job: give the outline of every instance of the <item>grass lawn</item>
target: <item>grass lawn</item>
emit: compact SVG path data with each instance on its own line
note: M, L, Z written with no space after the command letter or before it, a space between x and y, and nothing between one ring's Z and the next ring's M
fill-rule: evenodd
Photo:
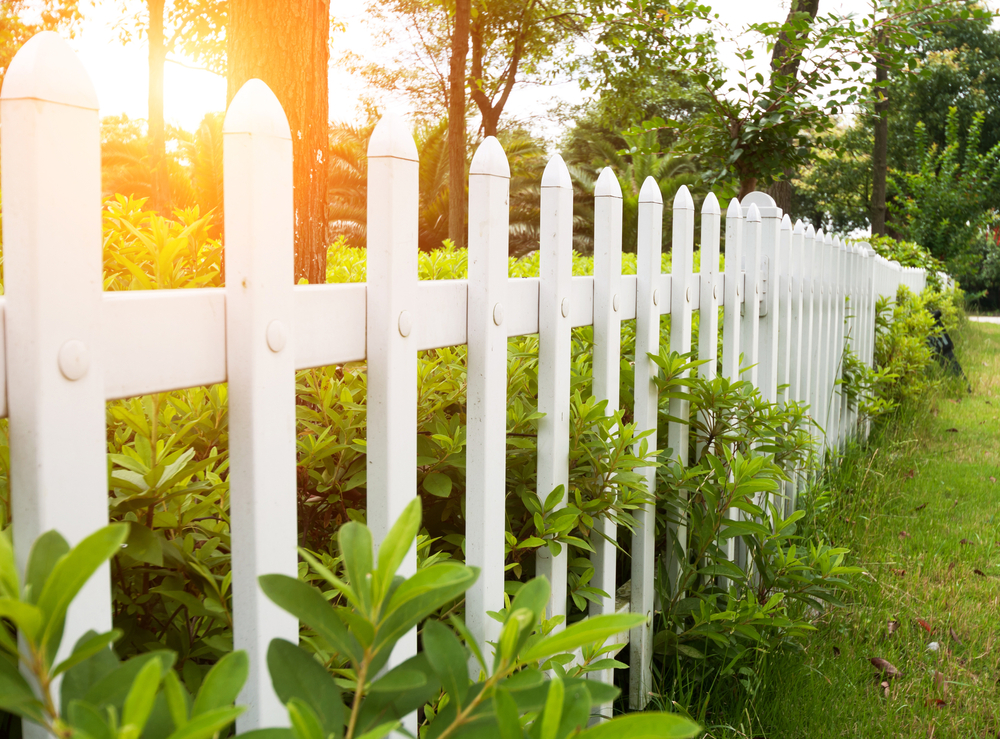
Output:
M959 358L971 381L972 394L956 388L932 398L932 412L896 425L881 442L853 455L834 481L834 494L818 517L830 539L851 549L853 562L866 570L848 608L824 617L803 655L780 658L760 667L766 687L743 709L742 729L710 732L710 736L821 737L1000 737L1000 325L968 323L956 340ZM880 677L870 658L885 659L902 674L892 681Z

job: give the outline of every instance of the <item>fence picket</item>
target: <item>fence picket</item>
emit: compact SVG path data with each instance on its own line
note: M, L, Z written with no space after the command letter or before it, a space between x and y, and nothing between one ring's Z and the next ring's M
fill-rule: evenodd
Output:
M295 375L293 336L294 222L292 195L292 141L288 124L277 98L261 80L249 80L231 102L223 127L224 142L227 354L234 648L247 650L251 672L239 700L249 708L237 721L240 731L288 724L288 712L274 691L266 667L267 648L274 637L298 642L298 620L266 598L258 586L258 576L270 573L297 576L297 547Z
M572 275L572 244L573 192L569 172L562 158L556 155L548 163L542 176L539 303L538 410L545 415L538 422L537 494L542 503L560 485L564 491L557 507L565 505L568 483L571 345L570 299ZM552 587L549 605L549 617L566 614L566 599L568 554L565 546L557 556L545 547L537 550L536 572L547 577Z
M687 187L682 185L676 193L673 204L672 254L670 347L671 351L680 354L690 354L694 301L693 249L694 235L694 204ZM673 459L682 466L687 466L689 447L689 428L690 401L679 398L671 398L669 402L669 415L686 422L669 421L668 426L668 446L672 451ZM674 588L678 587L678 579L687 551L687 518L686 509L683 502L676 512L677 522L671 525L674 537L669 534L666 543L667 574ZM678 496L682 501L686 500L686 493L678 490ZM684 371L680 378L686 378L689 373Z
M69 45L53 32L36 34L9 63L0 99L0 156L2 163L6 376L9 428L11 514L17 567L23 574L30 548L39 535L55 528L73 546L108 522L108 486L103 353L101 329L102 273L100 134L97 97L87 72ZM107 563L96 572L70 606L57 659L66 658L76 641L90 628L102 633L111 629L111 583ZM26 725L26 736L45 736L40 727Z
M783 214L780 226L776 262L775 266L777 274L774 287L777 293L776 303L780 303L778 318L777 385L778 400L784 402L792 398L792 368L791 364L793 343L792 330L792 312L794 279L793 258L791 253L792 225L788 214Z
M702 208L700 256L700 278L698 344L698 358L702 363L698 368L698 375L705 380L711 380L716 377L719 367L718 345L719 323L719 308L724 288L719 269L721 212L717 198L713 193L709 193L704 200ZM707 424L710 410L704 409L702 421ZM700 456L702 450L700 441L696 453Z
M658 392L654 382L657 370L648 354L658 355L660 338L660 302L668 298L659 294L662 245L662 199L658 186L652 177L647 177L640 190L638 215L636 328L634 374L634 416L638 433L652 429L650 448L655 448L658 413ZM632 537L631 564L631 612L643 614L649 619L645 624L630 631L630 681L629 704L633 709L641 709L646 705L651 684L652 639L654 595L654 566L655 506L646 505L635 512L636 528ZM656 489L656 469L650 466L639 471L645 478L648 491L654 496Z
M486 615L488 611L499 611L504 607L505 508L507 353L507 326L504 321L508 277L509 191L510 171L506 155L496 137L487 137L478 148L471 163L469 179L467 413L466 456L466 558L468 564L480 568L480 576L466 594L466 622L484 654L488 653L488 642L497 642L500 623Z
M758 367L760 346L759 336L761 291L760 276L762 229L760 213L757 204L744 205L744 233L742 245L744 292L740 345L743 355L741 370L745 370L742 378L759 388L758 377L760 372Z

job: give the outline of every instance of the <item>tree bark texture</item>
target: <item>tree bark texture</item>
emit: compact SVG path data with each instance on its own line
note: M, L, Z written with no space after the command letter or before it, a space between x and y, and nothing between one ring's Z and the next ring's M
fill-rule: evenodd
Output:
M484 42L481 26L486 20L481 12L476 22L471 24L472 59L471 66L470 93L482 116L481 126L484 136L496 136L500 117L516 82L519 64L524 53L526 35L530 30L526 24L534 3L532 2L525 8L521 23L518 27L514 38L509 62L501 77L502 85L499 89L499 98L495 103L485 91L483 87L483 74Z
M456 0L456 11L451 48L448 107L449 195L449 213L448 238L458 247L465 246L466 156L466 64L468 55L471 0Z
M164 0L148 0L147 7L149 18L148 32L149 40L149 50L148 57L149 71L147 128L148 136L148 156L150 168L151 208L162 213L168 212L170 204L169 174L165 143L164 98L164 70L166 58L166 49L164 31Z
M871 232L873 236L881 236L886 234L886 187L888 163L888 126L889 100L887 96L888 69L882 57L876 57L875 69L876 73L876 83L874 89L876 97L874 108L874 140L872 152L873 181L870 212Z
M265 82L278 98L289 121L293 145L295 232L295 278L319 284L326 282L328 153L329 118L328 82L330 16L330 0L231 0L227 32L228 78L227 99L231 101L242 85L250 79L257 78Z

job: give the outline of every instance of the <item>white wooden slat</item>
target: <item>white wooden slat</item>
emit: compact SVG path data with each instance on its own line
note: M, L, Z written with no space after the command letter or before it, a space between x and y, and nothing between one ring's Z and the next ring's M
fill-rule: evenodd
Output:
M593 352L592 391L595 399L607 401L606 414L611 415L619 409L621 347L621 272L623 201L619 182L610 167L601 171L595 186L593 325ZM616 594L617 526L613 521L603 518L595 521L590 543L594 549L591 559L594 569L591 585L605 592L607 596L590 603L589 615L612 614L616 609ZM592 678L609 684L613 682L613 671L609 669L592 673ZM601 713L610 716L610 706L601 706Z
M859 250L854 244L847 244L848 278L848 299L846 317L846 343L850 350L856 354L859 347L857 335L858 329L858 316L859 304L857 292L858 271L859 267L858 262ZM845 395L845 440L853 438L856 427L856 405L852 406L847 403Z
M825 451L825 423L824 419L826 405L824 369L829 358L827 346L828 326L828 279L830 266L828 256L829 250L825 243L825 235L821 229L816 232L814 239L814 276L816 291L814 296L815 306L813 331L811 333L814 350L811 387L811 399L812 415L817 431L817 441L820 445L818 453Z
M744 217L743 253L744 291L743 312L741 322L740 346L743 353L742 377L758 388L758 367L760 343L759 338L761 287L760 275L762 231L761 217L756 203L748 206L743 205Z
M502 610L504 604L505 544L507 353L507 330L503 320L507 304L505 292L508 281L509 186L510 172L506 156L496 137L488 137L478 148L471 164L469 178L468 291L467 439L466 450L466 562L481 570L478 580L466 593L466 623L484 654L489 652L488 642L498 642L500 624L488 616L486 612Z
M295 372L292 338L294 317L294 225L291 132L278 99L261 80L249 80L232 100L223 125L225 199L226 289L226 347L228 375L233 622L234 648L247 651L251 671L238 699L248 710L237 719L240 731L288 724L288 715L283 702L274 691L266 666L268 645L276 637L297 643L299 621L266 597L257 584L260 575L276 573L297 577L297 546Z
M672 281L670 343L671 353L686 354L691 353L692 312L695 305L693 263L694 227L695 213L693 201L687 187L682 185L676 193L673 204L671 256ZM686 557L688 528L686 504L686 492L677 491L680 503L675 512L677 522L669 526L673 535L669 532L665 544L667 572L671 585L676 591L680 586L678 581ZM675 460L682 466L688 466L690 427L687 421L690 414L690 401L672 397L669 402L669 415L685 422L669 421L668 426L668 446ZM681 378L686 378L689 373L683 372Z
M366 315L367 287L365 283L346 283L323 285L299 285L294 288L295 317L294 342L296 370L315 367L363 361L366 353ZM354 320L342 320L346 316Z
M815 341L818 280L816 271L817 257L815 246L815 230L812 224L806 224L802 241L802 266L801 271L803 279L802 324L802 344L800 364L800 400L810 406L809 414L814 417L815 409ZM814 440L816 431L813 426Z
M712 193L708 193L703 203L702 210L700 256L700 293L699 298L698 359L703 362L698 369L699 376L705 380L713 380L718 372L718 361L719 307L724 289L720 279L720 229L721 212L717 197ZM709 415L712 410L706 409L702 411L702 420L706 425L710 422ZM695 452L700 456L702 449L701 442Z
M722 376L732 383L739 381L741 365L740 361L741 347L742 300L745 286L742 272L743 254L743 241L746 227L741 206L736 197L730 200L726 216L725 264L724 285L725 305L723 313L723 353L721 365ZM735 561L737 554L736 539L729 537L719 544L728 560ZM728 508L726 514L730 520L737 520L739 515L738 509ZM720 584L724 589L728 589L728 581L724 578L720 578Z
M763 398L771 402L777 401L778 332L780 303L776 264L782 210L776 207L773 199L765 193L757 191L749 194L742 202L744 213L748 213L748 207L757 206L761 222L761 233L756 261L752 262L747 258L744 264L758 266L757 286L760 305L756 331L757 354L754 362L757 366L754 375L754 383L760 390ZM753 330L744 322L745 330ZM744 319L749 314L745 310Z
M803 344L806 337L803 329L807 319L806 302L806 276L805 231L802 221L798 220L795 224L792 232L789 253L790 290L789 333L790 352L789 357L789 382L788 399L802 403L806 396L804 376L804 367ZM793 477L786 512L790 514L796 509L798 495L805 482L800 469Z
M772 271L777 273L776 286L777 294L776 302L780 304L777 323L778 327L777 374L778 399L783 402L792 397L792 372L791 363L792 337L791 333L794 278L791 250L792 226L789 216L784 214L780 226L776 260Z
M73 546L108 522L104 375L107 359L102 352L101 317L102 267L100 129L97 97L86 71L68 44L52 32L41 32L29 40L9 63L0 97L0 154L2 166L6 379L9 420L10 484L14 547L18 569L23 573L32 543L44 532L55 529ZM87 629L105 632L111 628L111 590L108 564L99 568L70 606L57 660L64 658ZM26 721L25 736L44 737L42 728Z
M652 177L647 177L640 190L638 210L637 279L637 307L634 376L634 417L638 432L652 430L651 439L656 439L658 408L658 392L654 382L656 367L649 356L659 354L660 328L660 302L667 298L660 295L660 285L662 242L662 199L659 188ZM631 558L631 611L647 616L647 622L630 632L630 675L629 704L632 709L645 708L651 686L651 674L654 592L655 505L646 505L635 512L636 527L632 537ZM656 486L656 469L649 466L638 471L644 476L648 491L655 496Z
M835 237L833 246L835 262L834 277L837 281L836 302L833 331L834 349L832 357L833 387L832 393L833 405L830 422L833 429L833 438L836 449L840 449L844 440L844 398L839 380L842 376L843 367L846 302L846 248L839 237Z
M573 191L569 172L562 158L556 155L548 163L543 174L541 192L541 212L539 310L538 410L545 415L538 422L537 494L542 501L559 486L563 487L562 506L565 502L568 479L571 350L572 246ZM536 573L548 578L552 588L548 611L550 617L566 614L568 552L565 546L557 556L544 547L536 552Z
M840 353L838 347L840 316L840 306L842 302L839 268L839 248L832 234L826 233L824 243L828 251L829 277L829 307L826 337L826 362L824 368L824 391L826 404L823 422L826 433L826 448L836 449L838 426L837 422L838 396L835 384L837 367L839 366Z
M417 336L421 329L414 324L419 315L417 301L418 264L418 164L416 147L408 127L400 117L390 114L383 117L373 131L368 148L367 261L367 521L377 547L416 493ZM396 666L416 653L416 634L412 631L397 642L387 666ZM398 571L404 578L416 572L416 552L413 546ZM412 714L403 724L415 734L416 720Z

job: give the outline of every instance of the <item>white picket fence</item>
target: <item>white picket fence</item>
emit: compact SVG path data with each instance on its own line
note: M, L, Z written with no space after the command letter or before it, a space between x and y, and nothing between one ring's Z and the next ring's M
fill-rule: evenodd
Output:
M555 155L544 171L541 194L541 267L538 279L508 279L508 162L497 139L484 140L472 162L469 183L469 279L417 281L418 166L416 145L402 119L383 117L369 141L368 284L293 285L292 142L279 101L261 81L249 81L233 100L224 123L226 288L103 293L98 101L88 75L70 48L56 34L41 33L26 44L11 63L0 98L5 296L1 299L0 414L9 418L14 541L21 568L37 535L56 528L73 543L108 522L105 405L107 400L228 381L234 645L250 652L251 675L240 701L248 705L240 729L288 723L266 673L265 649L274 636L296 641L299 623L261 596L256 577L267 572L296 573L296 475L294 371L367 359L368 521L378 540L416 492L417 352L445 346L468 344L467 559L483 572L466 600L467 624L482 643L496 639L499 626L485 614L503 607L507 339L539 333L538 493L543 497L568 479L571 328L594 324L593 393L618 408L621 321L636 319L635 418L641 429L657 428L656 369L646 354L659 352L661 314L671 314L670 349L690 352L693 312L700 311L699 356L716 360L718 331L723 331L722 373L736 379L741 364L768 400L789 398L810 403L826 447L840 445L857 426L833 388L842 348L849 343L865 363L872 362L875 296L892 296L901 283L922 290L926 276L788 219L762 192L731 203L725 218L726 270L719 270L721 217L718 200L709 194L701 211L701 272L693 273L695 207L685 187L673 201L672 274L660 274L663 206L656 182L647 179L639 195L638 276L621 275L622 197L617 177L606 169L596 183L594 277L572 277L573 192L567 166ZM653 615L654 521L649 509L640 511L632 545L631 597L622 608ZM88 629L111 628L111 579L104 568L72 604L63 649ZM650 689L651 627L631 632L631 703L641 707ZM610 594L592 613L616 610L615 549L595 533L595 586ZM568 560L542 550L537 567L553 583L552 614L564 613ZM674 454L686 459L688 427L671 423L667 434ZM416 652L413 633L398 646L393 664ZM689 409L675 399L670 413L683 418ZM614 525L603 521L599 531L614 540ZM698 371L711 378L717 361L709 361ZM403 569L415 571L413 551Z

